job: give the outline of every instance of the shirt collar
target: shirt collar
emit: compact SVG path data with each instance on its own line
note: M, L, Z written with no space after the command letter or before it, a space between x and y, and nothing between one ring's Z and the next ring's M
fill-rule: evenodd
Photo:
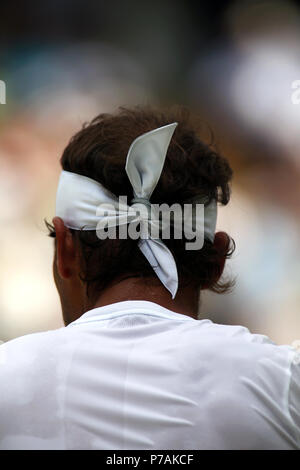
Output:
M136 300L134 301L123 301L92 309L83 314L80 318L69 324L68 326L72 326L84 323L94 322L106 320L112 318L130 314L137 314L146 315L181 321L198 321L193 318L186 315L169 310L156 303L148 301L142 301Z

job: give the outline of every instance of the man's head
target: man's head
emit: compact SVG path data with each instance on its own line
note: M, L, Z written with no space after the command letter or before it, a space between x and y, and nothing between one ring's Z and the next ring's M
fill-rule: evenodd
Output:
M161 177L151 197L151 203L171 205L175 203L183 204L194 197L205 196L210 200L215 199L222 204L227 204L229 200L229 184L232 173L227 161L197 137L192 118L187 110L178 108L164 112L145 107L137 107L132 109L121 108L117 115L101 114L74 136L64 151L61 160L63 170L82 175L97 181L117 196L127 196L128 200L133 199L132 187L125 171L125 163L128 149L135 138L154 129L176 121L178 125L169 146ZM138 248L137 241L132 239L100 240L94 231L77 231L66 228L62 220L55 217L54 222L56 237L56 244L54 266L54 277L61 299L66 323L95 305L101 295L109 290L111 303L120 300L120 296L116 295L125 285L128 299L141 298L154 301L168 294L158 279L149 263ZM230 239L226 234L220 233L215 236L214 244L206 239L201 250L185 250L186 239L172 239L163 241L173 254L177 266L179 281L178 293L173 301L174 307L180 302L184 305L184 300L192 297L195 305L200 289L208 289L218 292L224 292L229 288L229 284L220 282L225 260L231 254Z

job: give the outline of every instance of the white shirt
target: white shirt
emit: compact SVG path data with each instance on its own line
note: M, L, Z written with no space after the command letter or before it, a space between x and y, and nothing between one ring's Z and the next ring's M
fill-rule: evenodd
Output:
M65 328L23 336L0 346L0 449L295 449L300 448L300 372L299 353L289 346L277 346L265 336L252 334L245 327L219 325L207 320L196 320L147 301L126 301L91 310Z

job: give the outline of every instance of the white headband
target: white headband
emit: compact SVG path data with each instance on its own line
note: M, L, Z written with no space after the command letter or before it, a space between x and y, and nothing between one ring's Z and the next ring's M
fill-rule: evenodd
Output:
M120 209L118 198L99 183L90 178L66 171L61 171L56 198L56 216L61 217L67 227L77 230L96 230L100 221L104 222L112 218L107 216L107 212L99 211L99 207L106 205L114 208L114 222L108 225L121 225L125 219L122 220L122 215L134 214L136 221L138 212L140 222L150 223L150 217L142 220L137 206L150 205L149 200L159 180L163 167L169 144L177 124L173 123L146 133L135 139L128 150L125 169L133 189L133 204L124 206ZM178 287L178 276L176 264L172 254L162 240L150 237L138 240L138 246L163 284L170 292L174 300ZM216 201L214 199L210 204L205 206L203 215L204 238L213 241L215 232L217 211Z

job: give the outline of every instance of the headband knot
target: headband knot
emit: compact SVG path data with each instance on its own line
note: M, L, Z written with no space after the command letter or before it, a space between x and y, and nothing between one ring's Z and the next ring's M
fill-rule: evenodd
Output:
M149 220L151 217L151 205L152 207L150 200L144 197L136 197L132 199L130 203L130 207L135 208L136 208L136 205L141 205L147 209L147 215Z
M113 228L118 225L125 228L129 223L128 230L134 226L134 222L139 222L141 230L137 238L139 248L152 267L158 277L174 298L178 288L178 274L176 265L173 255L162 239L169 237L161 237L159 229L165 227L169 228L173 222L169 219L162 227L159 218L152 215L154 208L150 201L151 196L159 180L163 168L169 145L177 123L172 123L146 133L138 137L132 142L127 155L125 169L133 190L133 198L128 207L127 200L121 204L117 197L95 180L81 175L66 171L62 171L57 191L56 206L56 215L62 218L67 227L77 230L95 230L100 239L101 230L108 227ZM187 219L183 221L188 223L184 226L184 237L190 240L199 235L213 241L216 224L217 205L215 200L204 207L200 198L201 209L194 215L190 207L187 211L187 216L179 211ZM179 228L182 234L182 218L180 217L179 224L175 225L175 229ZM191 247L192 243L186 244L187 249L201 249L201 247ZM201 230L194 230L198 220L201 224Z

